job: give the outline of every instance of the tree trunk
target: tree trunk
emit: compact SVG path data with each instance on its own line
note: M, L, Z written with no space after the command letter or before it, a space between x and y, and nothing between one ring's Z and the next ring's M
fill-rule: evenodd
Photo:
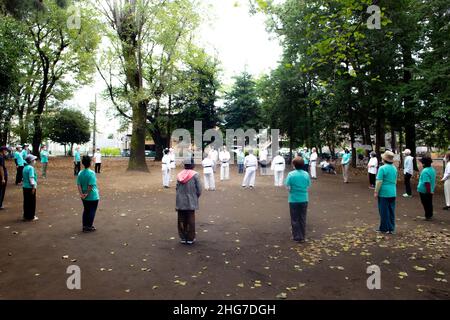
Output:
M146 163L145 154L146 125L147 113L147 108L146 103L142 102L135 104L132 108L133 113L132 116L132 134L130 146L130 157L128 165L128 170L139 171L149 171Z
M403 132L401 128L399 131L399 144L398 148L400 156L400 160L399 167L401 170L403 167L403 152L402 154L403 148Z
M377 108L376 131L376 142L375 151L377 155L379 162L381 159L381 149L385 147L385 119L383 109L380 103L377 104Z
M396 134L394 129L391 129L391 148L393 153L396 153L397 146L396 143Z

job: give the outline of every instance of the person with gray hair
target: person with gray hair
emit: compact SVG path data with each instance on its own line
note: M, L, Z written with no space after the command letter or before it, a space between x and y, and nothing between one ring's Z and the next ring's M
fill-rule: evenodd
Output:
M244 158L245 175L242 183L242 187L246 188L250 187L250 189L253 189L255 184L256 171L258 167L258 160L254 154L252 149L250 149L248 155Z
M403 168L404 176L405 192L402 197L408 198L412 197L412 195L411 182L410 182L414 172L413 162L414 158L411 155L411 150L406 148L403 152L404 156L405 155Z
M26 164L23 170L23 221L35 221L39 218L35 215L36 209L36 198L37 180L37 176L36 171L34 167L37 157L31 154L30 154L25 157Z

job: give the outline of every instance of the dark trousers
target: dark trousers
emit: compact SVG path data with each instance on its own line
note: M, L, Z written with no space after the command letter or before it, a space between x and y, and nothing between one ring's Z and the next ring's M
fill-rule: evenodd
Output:
M95 163L95 173L100 173L101 169L101 163Z
M306 217L307 213L307 209L308 203L306 202L302 202L300 203L289 203L290 209L291 222L293 239L296 241L301 241L305 240Z
M419 193L420 195L421 202L425 211L425 217L428 218L432 218L433 216L433 194L429 193Z
M76 177L81 170L81 163L79 162L74 162L74 174Z
M404 176L404 181L406 192L406 194L411 195L412 195L411 184L410 182L412 175L408 173L405 173Z
M375 187L376 179L376 175L371 173L369 173L369 182L371 187Z
M243 174L244 172L244 164L238 164L238 172L239 174Z
M15 184L17 185L22 182L23 178L23 171L24 167L23 166L19 166L18 168L17 166L16 177Z
M84 209L82 218L83 228L89 228L93 226L94 218L95 220L96 211L98 206L99 200L92 201L86 200L82 200Z
M395 215L396 197L378 197L378 206L380 218L380 222L379 231L384 232L395 232Z
M23 218L26 220L33 220L35 216L36 206L36 192L33 193L33 189L31 188L23 188Z
M2 184L0 180L0 209L3 205L4 197L6 192L7 182L7 177L5 177L5 184Z
M179 236L181 240L190 241L194 241L196 233L195 232L195 211L193 210L178 210L178 230Z

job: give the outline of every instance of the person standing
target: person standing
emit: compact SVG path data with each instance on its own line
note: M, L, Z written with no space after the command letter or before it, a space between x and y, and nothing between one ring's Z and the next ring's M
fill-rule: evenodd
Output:
M307 172L309 175L310 159L310 154L307 147L306 146L303 150L303 153L302 151L301 156L304 162L304 168L303 170Z
M249 155L246 156L244 160L245 172L244 178L242 183L242 187L246 188L250 187L250 189L253 189L255 184L256 171L258 166L258 160L254 154L253 153L253 149L249 150Z
M411 151L410 149L406 149L403 151L404 157L405 155L403 169L404 174L404 178L405 192L402 196L406 198L411 198L412 196L411 179L413 175L414 171L413 162L414 158L411 155Z
M36 209L36 200L37 180L37 176L36 171L34 167L36 162L37 157L31 154L25 158L26 164L23 170L23 221L35 221L39 218L35 215Z
M396 198L397 170L393 163L394 161L394 154L387 150L382 156L384 164L379 169L376 178L376 185L374 195L378 200L378 206L380 218L380 225L377 231L384 233L395 234L395 214Z
M378 169L378 160L376 156L376 153L372 151L370 154L370 159L368 165L369 185L369 189L375 189L376 179L376 177Z
M310 156L310 170L311 178L316 180L317 178L317 163L318 157L317 150L314 146L314 148L312 148L312 152Z
M237 157L238 171L239 174L243 174L244 172L244 165L245 155L242 149L238 149L236 153L237 153Z
M23 172L25 161L23 157L22 156L22 148L19 144L17 147L16 145L16 153L15 151L14 156L16 167L16 174L15 185L20 185L18 184L22 183L23 177Z
M211 146L211 151L210 149L209 156L211 160L212 160L214 164L213 167L213 171L216 172L216 168L219 158L218 152L219 151L215 150L214 146Z
M1 148L0 146L0 210L3 210L3 203L6 191L8 179L8 172L6 166L6 157L8 153L8 149L6 146L2 146Z
M40 155L40 159L42 167L42 177L45 178L47 177L48 159L49 154L45 145L44 144L41 148Z
M170 178L170 170L171 172L170 165L170 160L169 151L168 149L164 149L164 155L162 159L162 177L163 187L165 188L169 188Z
M220 175L220 179L221 181L230 179L229 174L229 164L231 156L226 147L227 146L223 146L223 149L220 151L219 156L219 160L221 164Z
M351 158L351 154L350 152L346 147L344 153L342 157L342 161L341 166L342 164L342 168L344 183L348 183L348 172L350 164Z
M262 148L259 153L259 157L260 169L261 170L260 173L262 175L267 175L268 154L268 152L266 148Z
M95 171L96 175L97 173L99 174L101 170L102 158L101 150L98 148L97 148L95 153L94 153Z
M419 160L423 164L423 169L420 175L417 190L419 193L420 197L425 213L425 218L427 221L432 220L433 214L433 195L435 190L436 178L436 172L432 165L432 159L430 155L426 155Z
M79 173L81 169L81 156L79 150L81 148L77 147L74 154L74 176L77 176Z
M285 159L281 155L279 151L278 153L272 160L271 169L274 173L274 185L277 187L282 187L283 185L284 178L285 164Z
M291 223L293 240L301 243L305 241L306 233L306 221L308 202L308 190L311 185L310 175L304 170L304 160L300 157L296 157L292 163L295 170L289 173L286 179L285 184L289 191L289 196L288 200L290 209Z
M97 230L93 225L100 198L98 189L97 185L97 181L95 172L90 169L92 161L91 157L86 155L82 157L82 162L84 169L78 173L77 181L78 191L83 204L82 224L83 225L82 232L92 232Z
M449 210L450 208L450 152L448 152L445 157L445 161L446 163L443 177L441 181L445 182L444 183L444 192L446 205L443 208L443 210Z
M204 179L205 189L209 191L215 191L215 180L213 168L213 160L212 160L207 156L205 156L203 161L202 162L204 177Z
M23 147L21 154L24 161L26 161L26 157L30 154L29 147L29 145L28 144L24 144Z
M173 148L169 148L170 166L170 182L174 181L173 180L173 175L175 171L176 167L176 157L175 152Z
M181 243L190 245L194 243L196 234L195 231L195 211L199 209L199 198L202 192L202 187L199 175L196 171L193 170L195 166L189 158L184 161L184 169L177 175L176 198L176 209L178 216L178 231Z

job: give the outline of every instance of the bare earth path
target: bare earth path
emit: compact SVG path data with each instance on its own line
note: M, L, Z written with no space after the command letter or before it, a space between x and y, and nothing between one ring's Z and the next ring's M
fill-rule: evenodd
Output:
M95 223L98 231L90 234L81 233L81 202L78 198L70 160L54 158L49 167L49 179L40 181L38 192L38 222L28 223L21 222L22 199L21 188L9 185L4 210L0 212L0 299L274 299L283 292L288 299L449 299L450 261L450 212L440 210L444 203L442 187L435 192L435 219L431 222L422 221L422 208L417 193L413 199L398 198L397 207L398 234L391 236L380 236L373 231L378 225L378 213L372 192L368 190L365 176L353 176L350 184L344 185L340 176L322 175L313 184L308 212L308 243L300 245L290 240L290 224L286 190L273 188L271 176L257 176L256 190L243 190L235 167L231 168L232 180L222 183L216 180L218 188L217 192L205 192L201 199L201 207L197 214L197 243L192 246L179 245L174 210L175 188L162 190L159 164L151 165L151 173L125 173L126 159L105 160L99 180L101 200ZM366 268L373 263L381 268L382 290L368 290L366 286ZM81 268L81 290L68 290L66 286L66 267L73 263ZM11 167L10 176L16 173Z

